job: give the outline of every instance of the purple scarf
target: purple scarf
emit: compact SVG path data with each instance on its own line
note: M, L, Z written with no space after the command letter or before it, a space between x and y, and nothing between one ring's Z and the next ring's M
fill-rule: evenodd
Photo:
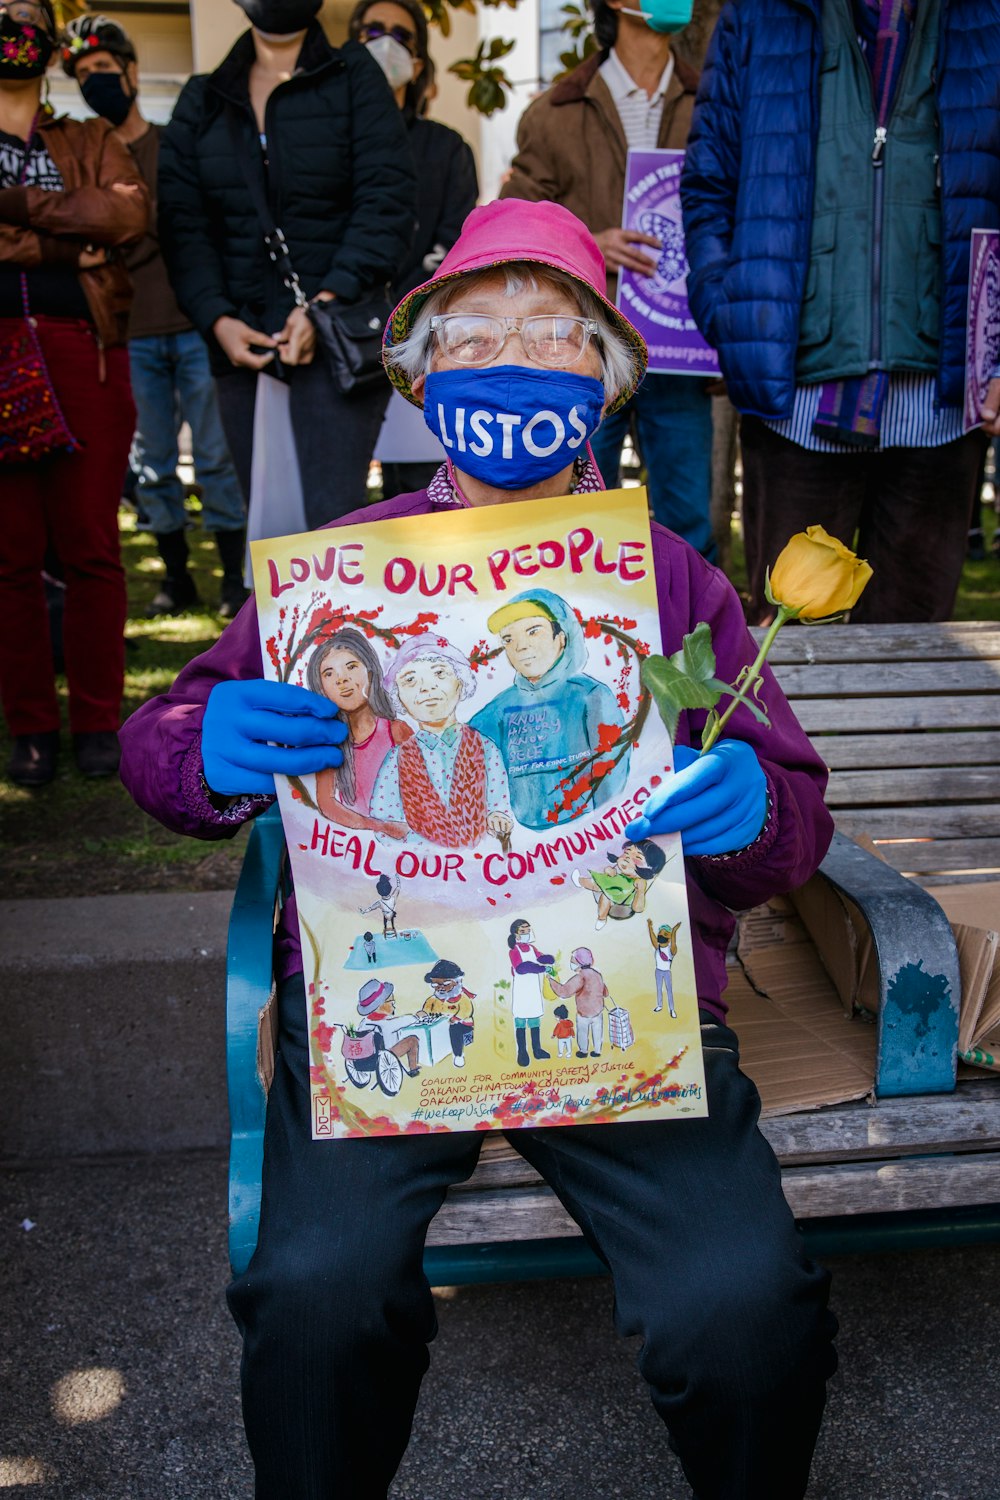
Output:
M886 126L902 71L916 11L916 0L854 0L853 9L859 36L872 73L878 126ZM858 448L876 448L879 442L882 416L889 383L888 371L876 370L861 376L823 384L817 415L812 431L814 435Z

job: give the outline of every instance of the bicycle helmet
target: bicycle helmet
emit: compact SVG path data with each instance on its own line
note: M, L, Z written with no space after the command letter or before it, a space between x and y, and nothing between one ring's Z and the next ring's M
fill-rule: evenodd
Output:
M106 51L118 59L124 68L127 64L138 61L134 45L121 26L101 15L83 15L69 22L63 32L60 42L60 53L63 70L69 77L74 78L76 65L82 55L89 52Z

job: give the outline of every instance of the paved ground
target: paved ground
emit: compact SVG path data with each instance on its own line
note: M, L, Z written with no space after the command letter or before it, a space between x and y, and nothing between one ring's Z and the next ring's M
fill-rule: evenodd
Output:
M250 1500L252 1481L241 1430L237 1391L238 1343L223 1302L225 1162L215 1153L6 1171L0 1180L0 1493L31 1500ZM634 1368L634 1353L609 1327L610 1288L602 1279L454 1289L439 1293L440 1333L407 1458L392 1493L396 1500L686 1500L686 1489ZM839 1258L834 1264L842 1366L833 1390L808 1500L996 1500L1000 1343L995 1339L1000 1258L995 1248Z

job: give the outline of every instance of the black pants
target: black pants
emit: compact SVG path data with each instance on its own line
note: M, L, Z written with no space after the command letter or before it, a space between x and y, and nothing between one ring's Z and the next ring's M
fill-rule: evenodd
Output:
M343 396L337 388L322 357L317 355L311 364L295 367L290 374L290 411L302 482L307 524L311 530L365 505L368 470L391 389L387 379L357 395ZM257 380L272 377L237 367L215 381L225 435L248 506L250 495L254 406Z
M853 548L872 565L873 575L850 618L856 623L907 623L950 619L967 547L967 539L986 438L980 430L936 448L891 448L882 452L833 454L807 450L778 434L757 418L744 416L741 423L744 534L753 622L772 613L764 594L764 576L791 535L816 523Z
M615 1326L622 1335L641 1335L640 1367L698 1500L802 1500L834 1356L835 1319L827 1310L828 1274L807 1261L781 1190L777 1161L757 1127L759 1100L755 1086L739 1071L736 1037L726 1027L703 1025L710 1117L702 1120L514 1131L507 1138L548 1180L615 1278ZM229 1304L244 1337L242 1372L244 1421L256 1469L256 1500L383 1500L405 1449L436 1323L433 1300L421 1266L426 1230L448 1187L472 1174L483 1137L475 1132L316 1143L309 1141L306 1011L301 975L282 986L278 1064L268 1102L260 1238L248 1271L229 1286Z

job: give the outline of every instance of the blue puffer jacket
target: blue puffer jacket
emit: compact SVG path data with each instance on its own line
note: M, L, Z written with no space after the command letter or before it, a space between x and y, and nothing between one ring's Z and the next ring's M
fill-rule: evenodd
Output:
M688 290L693 314L704 336L718 351L730 398L741 411L775 419L791 415L799 321L809 256L818 114L821 0L728 0L719 20L702 77L681 184L689 273ZM1000 227L1000 0L943 0L935 84L940 125L943 289L938 392L945 404L960 405L963 397L970 230Z

